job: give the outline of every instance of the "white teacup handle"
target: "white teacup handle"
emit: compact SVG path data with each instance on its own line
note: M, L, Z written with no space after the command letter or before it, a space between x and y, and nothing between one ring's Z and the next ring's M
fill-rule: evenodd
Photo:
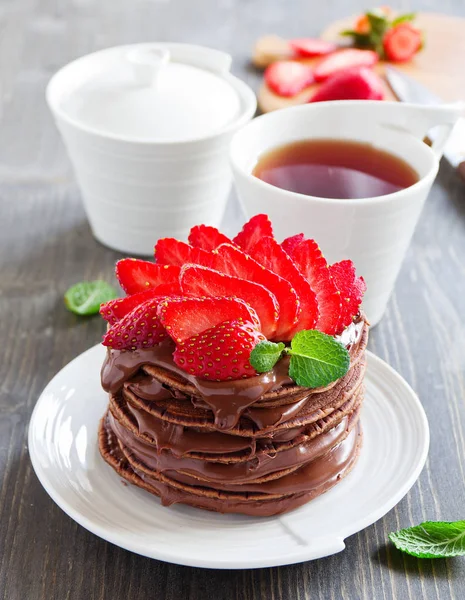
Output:
M415 104L390 103L388 114L389 123L384 124L385 127L398 129L410 133L418 138L423 139L431 128L438 127L438 130L431 148L438 159L442 156L443 151L452 130L458 119L465 114L465 103L460 103L448 104L433 106L427 106Z

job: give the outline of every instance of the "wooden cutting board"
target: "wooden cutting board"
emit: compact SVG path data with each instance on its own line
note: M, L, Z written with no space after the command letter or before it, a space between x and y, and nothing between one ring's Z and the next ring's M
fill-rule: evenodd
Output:
M455 101L465 99L465 18L454 17L432 13L418 13L415 23L425 34L425 48L415 56L413 60L404 64L389 63L415 78L426 86L445 101ZM258 94L258 103L262 112L269 112L273 110L307 102L316 89L316 85L310 86L297 95L291 98L281 97L274 94L264 82ZM340 41L339 32L352 27L356 17L349 17L330 24L322 33L321 38L332 41ZM386 82L385 89L385 97L389 100L395 99ZM376 72L383 75L384 70L384 62L376 66ZM305 59L304 62L311 64L320 59Z

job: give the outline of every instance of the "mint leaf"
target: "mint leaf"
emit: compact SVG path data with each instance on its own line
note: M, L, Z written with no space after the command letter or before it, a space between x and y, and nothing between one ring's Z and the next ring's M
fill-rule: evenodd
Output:
M305 330L297 333L292 340L289 352L291 356L289 371L290 377L300 386L315 388L325 386L346 374L350 364L350 357L346 348L332 337L316 330Z
M465 556L465 519L453 522L437 521L427 521L419 525L403 529L389 534L391 540L398 549L411 555L421 558L434 558L460 556Z
M400 15L394 19L393 20L391 24L393 27L401 23L405 22L409 22L413 21L416 17L416 13L409 13L401 15Z
M90 315L98 313L101 304L117 297L116 290L104 281L99 280L90 282L80 282L70 287L65 294L64 299L66 307L72 312L79 315Z
M252 351L249 360L251 364L258 373L263 373L271 370L280 358L285 347L285 343L275 343L268 341L262 341L257 344Z

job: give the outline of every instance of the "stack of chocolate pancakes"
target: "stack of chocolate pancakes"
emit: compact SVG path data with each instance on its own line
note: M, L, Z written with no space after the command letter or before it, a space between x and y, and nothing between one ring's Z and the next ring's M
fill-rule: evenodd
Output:
M361 444L360 410L364 392L365 352L368 335L368 326L362 314L338 338L348 349L352 360L347 374L325 388L313 389L299 387L288 377L288 358L281 359L271 372L247 379L217 383L200 380L177 367L172 358L174 346L170 340L152 348L130 351L109 350L102 371L102 384L110 397L108 410L101 422L99 440L101 455L126 480L160 497L164 505L180 503L224 513L240 513L258 516L268 516L282 513L302 505L330 488L349 472L356 462Z

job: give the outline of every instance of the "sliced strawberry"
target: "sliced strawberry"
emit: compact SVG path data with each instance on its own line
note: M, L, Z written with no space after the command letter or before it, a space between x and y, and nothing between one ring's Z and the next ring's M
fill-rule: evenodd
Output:
M332 52L337 49L337 45L333 43L317 38L299 38L290 40L289 44L296 54L301 57L312 57L324 55Z
M268 66L264 75L266 83L271 90L280 96L286 97L290 97L294 96L314 82L314 77L312 68L305 64L298 62L297 61L277 61Z
M202 332L224 321L233 320L244 322L251 322L258 328L260 324L256 312L245 302L239 298L223 297L216 298L167 298L160 305L158 309L158 316L171 337L178 343Z
M133 294L168 283L174 283L178 281L180 268L176 266L162 265L139 259L127 258L117 261L115 270L117 279L124 291L128 294Z
M422 36L421 31L416 28L410 23L406 22L397 25L387 31L384 36L383 41L383 45L386 57L389 61L402 62L410 60L413 56L422 46Z
M317 329L325 333L332 335L339 333L338 329L342 311L341 296L336 287L331 277L327 263L320 249L314 240L307 239L293 249L291 253L291 257L294 261L303 275L309 282L311 287L317 296L319 312L319 318L317 324Z
M356 270L351 260L345 260L334 264L329 267L330 274L336 287L339 291L341 295L342 311L339 327L340 332L351 323L358 312L362 301L363 295L366 290L366 285L363 277L356 277Z
M119 321L127 314L148 300L152 300L156 298L160 298L160 296L156 290L150 289L145 291L136 293L125 297L108 301L100 306L100 314L108 323L113 324Z
M279 319L277 328L273 339L287 341L287 334L296 322L300 311L300 302L296 292L288 281L259 264L259 263L236 247L229 244L223 244L212 253L219 255L214 268L229 275L241 278L262 285L275 296L279 306Z
M382 100L384 96L383 84L381 78L373 71L369 68L365 67L355 67L337 73L326 80L322 84L315 94L310 98L309 102L314 102L338 100Z
M274 295L260 284L236 277L230 276L215 270L200 266L192 265L185 265L181 270L180 281L183 294L187 296L202 297L234 296L243 300L256 311L260 322L260 329L267 338L272 339L276 331L279 315L279 306Z
M305 237L303 233L301 233L293 236L291 236L283 240L281 244L282 247L287 254L290 254L294 248L298 245L303 241L304 241Z
M378 54L371 50L365 50L350 48L337 51L322 59L314 69L314 76L316 81L322 81L338 72L343 71L352 67L365 66L370 67L377 63L379 59Z
M155 244L155 254L156 264L165 265L172 265L180 267L187 263L193 263L197 264L199 260L203 260L204 262L208 262L209 253L200 248L195 248L188 244L173 238L162 238Z
M103 337L102 345L119 350L127 349L134 350L142 348L153 347L162 341L167 338L167 332L157 316L158 307L160 302L160 297L155 299L147 300L128 313L108 330Z
M273 237L273 231L271 222L267 215L263 214L257 214L251 218L248 222L245 223L242 229L233 240L234 244L238 245L244 252L249 253L262 236L268 236Z
M209 251L213 250L221 244L224 243L232 243L230 239L213 226L199 225L194 227L190 231L189 237L188 239L191 246L201 248L204 250Z
M255 246L251 254L254 259L261 264L290 283L293 288L296 292L300 302L300 310L297 323L290 327L284 339L290 340L297 331L308 329L314 329L319 316L318 307L316 296L309 283L300 272L294 262L273 237L265 236Z
M189 374L212 381L223 381L247 378L257 375L249 361L251 352L256 345L265 338L251 322L241 322L232 320L223 322L212 327L177 344L173 357L175 363Z

